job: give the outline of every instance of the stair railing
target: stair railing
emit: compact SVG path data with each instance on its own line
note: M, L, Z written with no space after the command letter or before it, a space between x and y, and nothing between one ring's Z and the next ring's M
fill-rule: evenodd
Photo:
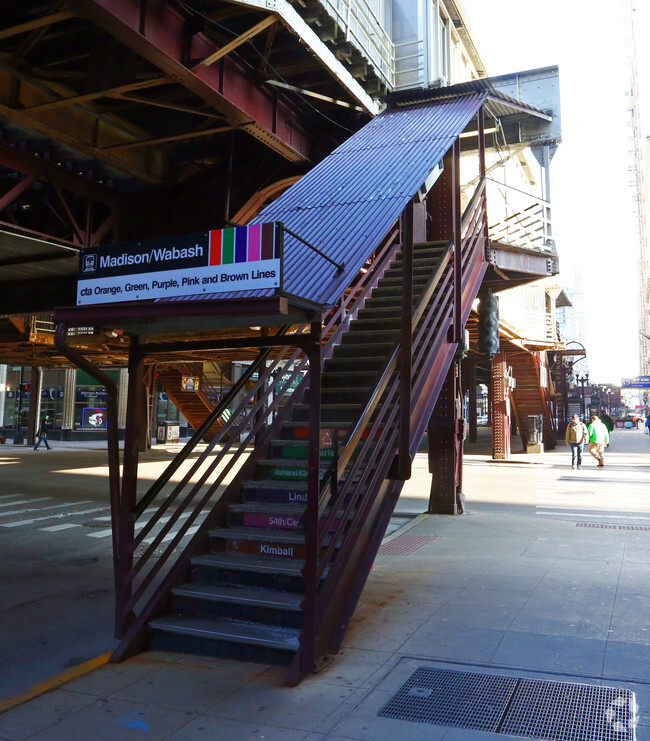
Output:
M134 521L135 535L127 545L121 562L130 565L120 577L125 588L118 590L125 598L117 606L117 635L124 638L115 653L115 659L126 657L139 644L148 620L164 611L169 598L169 589L187 578L191 556L206 549L209 530L223 520L227 505L239 498L242 482L251 476L255 462L267 452L274 435L278 436L283 422L288 419L294 405L301 400L308 385L308 357L304 350L309 336L304 325L289 336L286 326L278 333L277 340L283 347L265 349L213 410L161 476L138 501L134 511L126 514ZM374 255L374 270L361 271L324 318L323 335L328 337L322 352L323 359L331 356L334 346L339 343L349 321L361 308L399 249L397 230L393 229ZM206 432L228 407L233 413L202 452L196 449ZM272 382L278 387L273 404L268 404L268 386ZM175 473L182 474L180 481L172 483ZM274 378L277 370L281 370L279 385ZM267 421L272 413L276 417L269 427ZM245 429L242 439L234 433ZM181 472L181 466L187 463L189 467ZM199 454L190 461L190 457L195 451ZM285 404L284 396L292 391ZM255 449L248 447L255 441Z
M383 502L377 502L382 484L388 477L397 452L400 380L398 370L401 347L397 344L356 424L326 473L319 500L308 495L306 522L318 521L317 547L307 550L305 573L315 573L317 579L308 583L302 610L316 616L315 626L306 623L300 637L301 649L294 663L294 672L309 672L311 658L336 649L337 639L353 610L370 567L367 553L375 553L383 536L383 527L368 533L367 515L379 506L391 511L395 503L390 490L386 490ZM411 458L433 409L435 397L431 395L423 402L423 391L430 386L430 371L446 344L449 348L445 357L450 363L456 346L450 346L448 336L453 317L454 303L453 246L442 255L412 315L412 359ZM466 209L461 226L461 287L465 289L465 275L475 277L477 263L484 261L485 209L485 184L483 181ZM463 295L465 315L469 313L473 297ZM358 574L360 561L365 563L366 573ZM341 582L346 582L350 589L341 589Z

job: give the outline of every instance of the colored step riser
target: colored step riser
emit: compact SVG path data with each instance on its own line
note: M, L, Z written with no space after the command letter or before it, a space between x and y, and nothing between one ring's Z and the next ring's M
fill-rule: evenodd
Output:
M309 428L306 426L297 426L299 427L287 428L285 430L285 436L287 439L300 440L307 440L309 437ZM340 444L344 444L350 432L351 426L349 425L336 428L338 439ZM364 440L368 438L370 434L370 429L366 429L362 434L361 440ZM375 440L379 440L381 436L381 429L375 435ZM327 432L333 432L333 430L321 430L321 435Z
M290 459L308 459L308 446L289 446L279 445L274 447L274 455ZM334 457L334 448L320 448L320 459L330 459Z
M289 481L306 481L308 476L308 472L306 467L292 466L288 461L287 464L277 465L258 463L256 469L256 479L265 479Z
M259 487L247 487L245 491L245 500L249 502L261 502L278 504L297 503L307 503L307 492L291 490L290 488L284 489L266 488L261 486Z
M252 513L244 513L242 523L246 527L272 528L277 529L296 530L301 525L300 518L293 515L268 514ZM340 519L334 521L332 528L336 528ZM326 518L321 518L320 523L322 525Z
M243 540L226 540L224 551L234 553L244 553L262 557L296 559L304 560L306 556L306 549L304 545L300 545L283 543L271 543Z

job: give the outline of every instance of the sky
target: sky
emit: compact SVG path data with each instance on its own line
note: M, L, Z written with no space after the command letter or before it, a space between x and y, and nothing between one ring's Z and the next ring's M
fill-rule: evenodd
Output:
M639 375L638 310L638 247L629 172L629 99L625 93L630 86L630 45L624 21L630 0L501 0L463 0L481 56L491 76L552 65L559 65L563 140L551 164L551 195L553 231L559 255L561 283L571 284L575 270L581 275L585 297L585 340L589 361L590 378L599 383L619 383L621 378ZM641 121L645 136L650 136L650 49L639 43L637 57ZM637 39L650 38L650 0L632 0Z

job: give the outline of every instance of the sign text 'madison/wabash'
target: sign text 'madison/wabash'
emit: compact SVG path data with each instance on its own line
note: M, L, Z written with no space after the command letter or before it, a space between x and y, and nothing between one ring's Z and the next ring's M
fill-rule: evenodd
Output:
M147 252L131 254L133 253L124 252L119 256L99 254L99 269L137 265L142 264L153 265L158 262L162 263L170 261L184 260L190 258L200 257L204 255L205 251L202 245L197 244L193 247L181 248L174 247L170 248L155 248Z

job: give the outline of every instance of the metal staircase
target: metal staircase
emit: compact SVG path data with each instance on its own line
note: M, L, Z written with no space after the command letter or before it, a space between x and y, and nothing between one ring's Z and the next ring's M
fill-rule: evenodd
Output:
M555 449L557 442L557 432L555 418L551 405L555 395L551 393L551 375L547 363L546 352L520 352L508 353L508 362L512 365L514 377L518 380L513 393L514 409L524 449L527 445L528 429L527 419L529 415L543 415L543 441L545 449Z
M280 330L274 341L283 349L266 348L205 422L158 483L137 503L133 527L122 545L123 580L118 581L118 610L124 629L116 660L147 646L288 665L290 683L314 669L319 657L338 650L391 515L458 348L455 326L464 326L485 270L485 194L481 186L464 215L458 249L448 242L410 243L408 222L403 217L320 324ZM235 397L241 402L203 452L191 458L196 444ZM287 403L269 402L268 388L280 370L287 389L308 370ZM191 462L179 484L171 485L173 473ZM241 442L235 426L250 430ZM306 343L315 334L322 342Z

